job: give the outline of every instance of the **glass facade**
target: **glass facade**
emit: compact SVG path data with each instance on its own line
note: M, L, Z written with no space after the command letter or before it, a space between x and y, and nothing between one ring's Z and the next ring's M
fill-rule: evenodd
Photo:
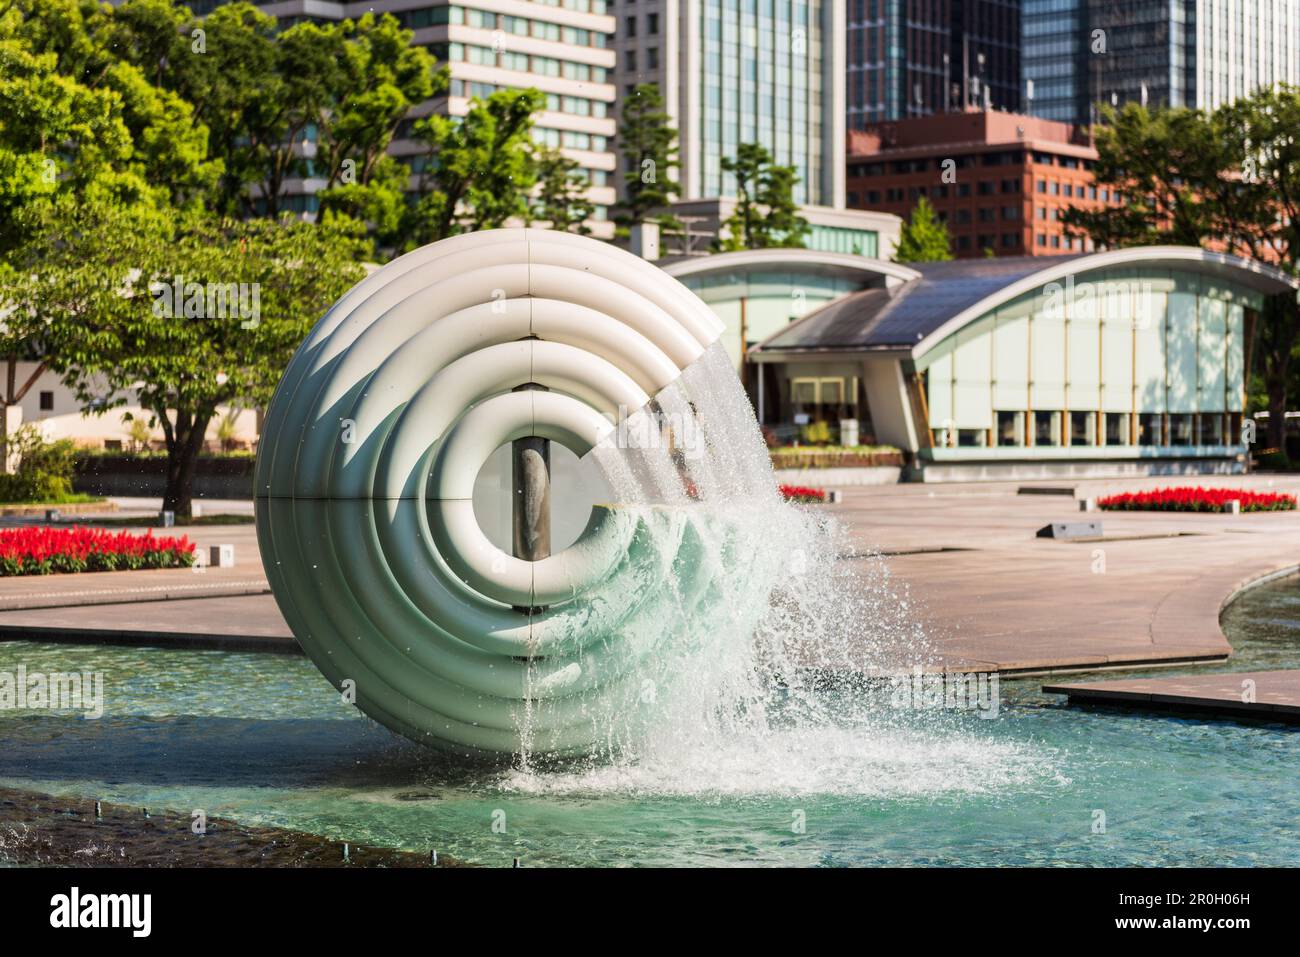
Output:
M823 226L813 224L807 238L806 248L827 252L846 253L874 258L878 258L879 238L877 231L841 227Z
M977 106L989 102L994 108L1015 112L1020 108L1020 26L1021 0L932 0L923 3L906 0L847 0L847 120L849 128L861 128L872 123L961 109L963 101Z
M1089 97L1085 0L1023 0L1021 61L1025 88L1025 111L1030 115L1065 122L1080 122L1080 115L1087 117Z
M825 150L823 139L823 39L828 30L824 19L829 15L821 0L702 0L699 6L701 43L700 72L700 191L703 196L736 195L735 177L721 169L722 157L735 157L739 144L757 142L768 148L778 164L793 166L799 176L794 198L800 203L823 204L833 199L823 195L822 169Z
M1213 109L1262 87L1300 82L1300 0L1130 0L1121 4L1106 0L1024 0L1022 27L1022 73L1027 88L1032 81L1034 97L1025 104L1030 115L1078 123L1091 123L1095 104L1136 102Z
M941 449L959 447L954 437L964 431L984 431L988 447L1032 446L1059 450L1051 455L1097 456L1105 449L1194 447L1216 455L1237 444L1244 407L1244 343L1259 296L1233 284L1179 270L1098 270L1049 284L1011 301L959 329L917 360L917 371L924 375L930 429Z

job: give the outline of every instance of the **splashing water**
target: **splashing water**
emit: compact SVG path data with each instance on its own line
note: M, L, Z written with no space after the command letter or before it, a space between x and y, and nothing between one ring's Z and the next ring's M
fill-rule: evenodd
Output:
M592 715L601 745L583 760L554 761L525 749L499 786L526 793L791 794L887 795L959 790L981 791L1051 775L1044 756L1025 744L993 741L948 713L891 710L865 675L900 674L933 658L904 589L891 581L881 561L845 563L846 533L824 510L786 503L780 496L763 439L724 348L717 344L619 431L617 440L592 452L617 507L653 515L644 547L658 557L659 579L642 583L661 598L639 621L643 634L617 636L616 641L642 642L644 649L617 709ZM542 702L520 716L526 742L529 722Z

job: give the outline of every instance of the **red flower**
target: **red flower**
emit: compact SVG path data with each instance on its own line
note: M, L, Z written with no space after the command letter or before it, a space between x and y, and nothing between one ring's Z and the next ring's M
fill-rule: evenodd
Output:
M778 487L785 501L808 502L824 502L828 498L825 490L819 488L782 484Z
M1223 512L1228 510L1232 501L1238 501L1242 512L1252 511L1292 510L1296 508L1296 497L1288 494L1221 488L1184 487L1161 489L1143 492L1118 494L1097 499L1097 507L1106 510L1150 510Z
M195 546L185 537L155 537L151 530L142 535L87 527L59 528L33 526L0 530L0 576L91 571L129 570L147 568L184 567L193 564Z

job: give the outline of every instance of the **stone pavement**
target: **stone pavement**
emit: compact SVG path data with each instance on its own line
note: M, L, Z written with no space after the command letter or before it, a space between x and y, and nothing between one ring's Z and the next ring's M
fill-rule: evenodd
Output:
M843 560L863 564L883 561L893 582L907 591L908 615L918 619L940 655L939 666L953 670L1035 674L1223 660L1231 651L1218 625L1219 610L1238 589L1262 577L1300 568L1300 512L1229 514L1080 512L1070 496L1018 495L1015 482L960 485L903 485L844 489L844 502L826 508L847 524L852 553ZM0 579L0 640L51 627L67 639L110 640L118 629L137 644L154 632L171 644L193 635L196 644L239 637L262 642L292 639L272 600L265 587L252 526L200 526L181 530L200 543L234 542L237 567L203 573L163 571L26 579ZM1232 486L1300 493L1300 478L1259 476L1098 480L1076 483L1079 497L1172 485ZM1075 543L1034 537L1044 523L1100 517L1105 539ZM89 604L118 594L115 604Z
M913 614L919 618L947 668L1030 674L1220 660L1231 652L1217 621L1222 606L1241 587L1264 576L1300 567L1300 512L1224 514L1137 512L1080 513L1074 499L1052 495L1018 495L1016 483L909 485L847 490L837 512L849 525L855 552L905 550L919 545L962 550L893 554L885 560L893 580L906 583ZM1198 484L1300 493L1300 477L1251 477L1101 479L1076 483L1079 498L1121 491ZM1035 538L1036 530L1049 522L1100 518L1105 540L1073 541Z
M1300 723L1300 670L1204 674L1043 686L1044 693L1068 695L1069 704L1078 704L1254 718L1260 720Z

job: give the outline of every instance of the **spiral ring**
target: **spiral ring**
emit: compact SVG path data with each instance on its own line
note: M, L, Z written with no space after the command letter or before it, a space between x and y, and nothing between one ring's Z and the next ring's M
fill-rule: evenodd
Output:
M274 595L297 639L323 673L374 719L417 741L464 750L510 752L524 745L551 751L584 750L598 734L597 716L626 698L627 683L650 644L669 564L685 568L698 543L682 517L667 510L600 505L577 543L531 564L506 554L487 541L473 514L472 491L480 467L495 448L514 439L534 435L559 441L580 457L611 440L616 416L634 413L680 376L720 335L724 326L698 298L654 266L602 242L547 230L505 229L454 237L401 256L358 283L327 312L291 359L267 412L255 479L259 546ZM696 581L676 590L674 602L705 587ZM529 382L548 390L514 391Z

